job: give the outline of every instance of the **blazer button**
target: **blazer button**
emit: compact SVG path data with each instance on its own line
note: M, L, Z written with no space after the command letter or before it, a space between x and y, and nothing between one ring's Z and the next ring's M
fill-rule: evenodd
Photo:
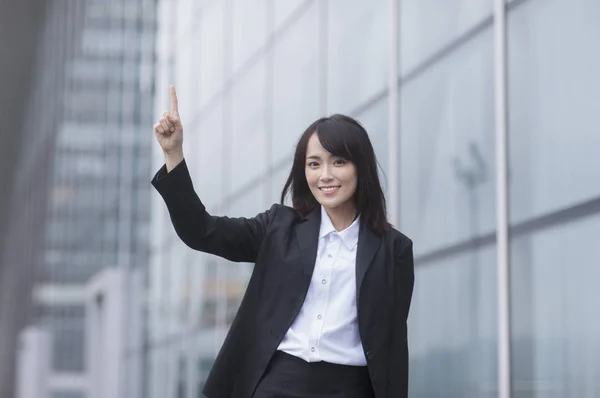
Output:
M370 350L366 352L366 355L367 359L372 359L373 356L371 351Z

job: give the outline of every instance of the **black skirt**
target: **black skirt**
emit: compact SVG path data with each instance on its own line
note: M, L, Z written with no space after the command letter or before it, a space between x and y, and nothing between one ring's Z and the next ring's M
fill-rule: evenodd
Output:
M307 362L302 359L278 350L271 360L268 367L258 385L252 398L374 398L374 395L367 367L342 365L323 362Z

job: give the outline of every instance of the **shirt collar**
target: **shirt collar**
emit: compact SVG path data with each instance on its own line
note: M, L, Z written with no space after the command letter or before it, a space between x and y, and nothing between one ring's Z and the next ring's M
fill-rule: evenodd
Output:
M350 226L345 229L341 231L337 232L346 247L351 250L357 245L358 241L360 221L360 214L353 222ZM319 235L319 240L323 238L332 233L336 232L336 230L332 223L330 218L323 206L321 206L321 221Z

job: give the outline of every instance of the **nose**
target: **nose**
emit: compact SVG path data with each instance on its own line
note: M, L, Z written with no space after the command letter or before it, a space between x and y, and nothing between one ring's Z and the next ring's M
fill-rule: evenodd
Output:
M331 181L333 178L331 171L331 167L329 165L325 165L322 169L322 174L321 172L320 180L323 182Z

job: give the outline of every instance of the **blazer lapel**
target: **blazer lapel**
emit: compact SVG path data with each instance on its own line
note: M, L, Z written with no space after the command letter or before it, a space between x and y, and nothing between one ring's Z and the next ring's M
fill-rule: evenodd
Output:
M381 243L381 239L371 232L368 227L361 222L356 259L356 283L357 303L360 303L360 298L361 286L365 275Z
M303 273L305 278L306 286L310 284L315 265L318 246L318 240L320 225L320 208L318 205L305 219L304 221L297 225L296 232L296 237L300 248L303 268Z

